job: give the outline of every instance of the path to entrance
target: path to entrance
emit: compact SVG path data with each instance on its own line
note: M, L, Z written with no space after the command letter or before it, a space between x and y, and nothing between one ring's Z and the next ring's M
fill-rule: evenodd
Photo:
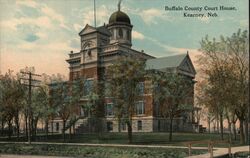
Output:
M218 156L222 156L228 154L228 148L214 148L215 150L213 151L213 155L214 157ZM240 146L238 147L232 147L231 149L231 153L233 154L237 152L248 151L249 153L249 146ZM210 158L210 153L206 153L208 154L197 155L188 157L189 158Z
M99 146L106 147L104 146L111 147L131 147L148 148L188 148L184 146L173 146L155 145L138 145L120 144L98 144L80 143L58 143L40 142L32 142L32 144L49 144L64 145L68 145L87 146ZM60 157L50 156L40 156L22 155L23 156L15 155L7 155L5 154L1 155L0 153L0 158L19 158L23 157L28 158L43 158L47 157L52 158L58 158ZM219 156L224 155L228 153L228 148L214 148L214 156ZM241 146L239 147L232 147L231 152L233 153L241 151L249 151L249 146ZM210 155L208 152L207 154L191 156L187 158L206 158L210 156ZM192 149L203 149L207 150L207 147L192 147ZM0 142L1 143L17 143L24 144L23 142ZM24 143L27 144L29 143Z

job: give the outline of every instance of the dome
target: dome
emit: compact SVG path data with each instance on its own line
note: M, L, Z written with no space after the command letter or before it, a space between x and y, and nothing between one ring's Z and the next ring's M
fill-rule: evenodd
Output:
M127 14L119 10L115 12L110 16L109 21L110 25L112 23L118 22L122 22L130 24L130 19Z

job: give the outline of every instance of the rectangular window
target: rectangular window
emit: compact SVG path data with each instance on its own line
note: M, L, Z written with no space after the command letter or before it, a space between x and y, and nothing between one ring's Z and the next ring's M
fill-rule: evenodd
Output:
M106 106L106 116L113 116L114 114L114 108L113 103L107 103Z
M155 112L156 116L160 116L160 102L159 101L155 101Z
M142 95L144 94L144 82L139 82L138 87L139 85L139 94Z
M85 113L83 108L81 106L80 108L80 116L85 116Z
M108 81L106 82L105 83L105 95L106 97L110 97L112 95L111 91L112 93L111 88L112 88L110 83Z
M156 83L154 86L154 90L156 94L159 93L160 93L161 88L159 83Z
M126 129L126 124L127 123L123 122L121 124L121 128L124 132Z
M107 122L107 131L112 131L113 129L113 122L109 122L111 121Z
M84 89L83 87L84 93L83 91L84 95L85 96L86 96L90 94L92 92L93 88L93 80L89 79L87 79L84 83Z
M56 131L59 131L59 122L57 122L56 125Z
M158 122L158 131L161 131L161 123L159 119Z
M137 122L138 131L141 130L142 130L142 122L143 121L139 120Z
M145 114L145 110L144 103L143 101L139 101L136 106L136 114L139 115Z
M79 72L74 72L73 74L73 78L76 79L80 78L79 77ZM78 64L78 63L77 62L77 64Z

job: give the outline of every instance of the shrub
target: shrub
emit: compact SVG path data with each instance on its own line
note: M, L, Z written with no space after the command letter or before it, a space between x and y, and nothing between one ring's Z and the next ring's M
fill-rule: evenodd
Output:
M98 157L107 158L169 158L173 157L176 158L180 158L184 157L188 155L187 149L178 149L156 148L152 148L118 147L98 147L88 146L68 145L36 144L30 144L32 145L24 144L0 144L0 153L11 154L25 154L32 155L65 156L71 156L75 157L94 158ZM206 152L206 150L193 150L192 154L201 154Z

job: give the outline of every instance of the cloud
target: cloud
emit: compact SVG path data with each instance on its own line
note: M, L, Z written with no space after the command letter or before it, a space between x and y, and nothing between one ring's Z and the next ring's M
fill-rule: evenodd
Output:
M36 18L40 16L41 16L40 10L37 8L35 8L27 6L16 6L18 7L15 12L15 16L16 18L25 17Z
M66 26L64 17L60 14L59 14L56 12L51 8L45 5L45 7L44 5L41 9L41 12L46 16L51 18L52 21L57 21L59 22L59 26L61 27L69 30L70 28L67 26Z
M13 70L18 71L26 66L35 66L37 70L42 73L45 72L49 74L57 72L65 74L69 74L67 69L68 65L65 60L68 56L67 55L70 51L76 49L71 46L69 39L72 35L70 31L69 26L64 16L55 11L54 9L47 5L42 3L38 3L34 1L17 1L13 13L4 19L0 17L1 38L0 42L1 64L1 72L5 72L9 69ZM36 16L32 16L35 9L37 12Z
M38 4L34 1L28 0L20 0L15 2L17 3L15 4L19 5L28 6L29 7L36 8Z
M165 53L171 54L175 55L173 54L180 54L187 53L187 51L194 53L200 52L197 50L199 49L185 48L174 47L161 42L155 39L150 37L144 36L145 38L146 39L152 42L159 47L163 48L165 52L159 54L163 54L160 56L164 56Z
M1 55L2 59L5 58L1 62L1 72L6 72L9 70L7 69L15 70L16 72L23 68L27 66L29 67L34 66L38 72L36 73L48 73L46 74L60 73L65 75L69 74L67 69L68 65L65 60L65 59L69 58L67 54L73 49L69 46L69 44L68 40L64 42L57 42L45 44L37 44L33 42L24 42L14 47L7 45L1 45Z
M66 24L64 17L53 9L44 4L40 4L35 2L36 1L18 1L16 2L17 6L16 13L17 14L20 16L6 20L2 21L1 19L0 24L0 26L5 28L9 28L13 30L16 30L16 26L22 24L42 26L42 27L49 28L58 27L58 23L56 26L54 22L58 22L60 27L68 30L70 29ZM31 7L32 11L34 8L38 12L37 15L38 17L33 17L31 16L35 14L31 14L26 15L26 11L27 13L30 8L28 7ZM22 6L26 6L28 8L26 8Z
M79 16L79 18L83 19L80 24L85 26L87 24L94 26L94 15L93 8L91 7L86 7L88 8L80 9L75 9L73 10L73 14ZM103 24L108 22L108 19L111 14L111 10L109 9L104 5L101 5L96 8L96 18L97 26L103 25ZM75 26L74 27L76 30Z
M13 12L12 16L5 19L0 19L0 26L2 34L6 38L2 38L1 42L15 43L15 46L22 43L21 39L26 42L36 42L36 44L45 43L57 42L69 38L72 29L70 29L63 15L62 15L57 12L52 8L43 3L37 3L34 1L17 1L15 7L16 8ZM37 17L28 14L30 9L38 11ZM15 38L12 36L15 35Z
M55 12L53 9L46 6L45 6L41 8L41 12L45 14L43 15L46 15L52 19L55 20L62 22L64 22L64 20L63 16Z
M33 42L39 39L40 38L36 35L34 34L41 28L35 25L31 25L33 24L29 25L20 24L16 26L17 32L16 30L16 35L20 37L20 38L26 40L24 41Z
M42 53L47 52L51 54L66 52L70 52L71 49L70 44L68 41L65 41L61 42L57 42L41 44L32 43L26 42L21 43L15 47L18 49L20 53L25 52L37 53L41 52Z
M143 34L134 30L132 32L132 38L135 39L143 40L145 37Z
M108 9L105 5L101 5L100 8L97 8L97 13L96 11L97 18L97 22L100 24L98 25L102 25L104 23L108 22L108 20L111 14L111 10Z
M145 10L140 13L142 14L140 14L145 23L149 24L154 23L152 24L157 24L157 20L156 22L155 18L161 16L161 14L160 10L154 9L148 9L150 10Z
M45 32L39 31L41 32L36 32L35 35L42 39L48 38L48 34Z
M28 18L24 17L17 19L15 19L15 18L3 21L0 21L0 27L6 29L10 29L15 31L17 30L17 26L20 25L28 25L26 26L32 25L41 26L41 25L45 28L52 28L53 26L51 22L51 19L49 17L45 16L41 16L37 18Z
M80 39L79 38L75 38L69 41L70 45L71 48L78 49L80 48Z
M154 8L149 8L151 9L147 9L140 11L142 10L138 10L135 12L134 13L138 14L146 24L150 25L151 24L158 24L158 21L161 20L170 20L169 16L168 16L165 14L163 14L167 12L163 12L163 10L156 9Z
M73 24L73 26L75 30L75 31L80 32L83 27L84 26L82 26L78 24Z

